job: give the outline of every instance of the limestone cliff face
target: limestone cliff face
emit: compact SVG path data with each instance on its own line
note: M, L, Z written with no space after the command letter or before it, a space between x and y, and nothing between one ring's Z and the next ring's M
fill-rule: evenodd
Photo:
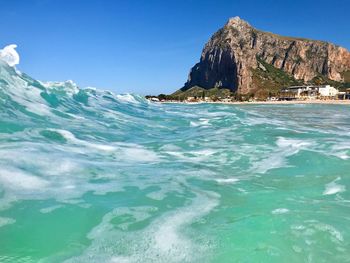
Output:
M255 91L259 88L257 83L256 76L257 70L262 72L266 70L265 64L271 65L278 70L282 71L292 78L303 83L310 82L316 77L321 76L327 79L340 82L344 81L343 74L350 71L350 53L344 48L326 42L297 38L285 37L270 33L257 30L245 21L237 17L230 19L224 27L214 34L205 46L202 52L200 60L191 70L189 77L182 90L186 90L194 86L199 86L207 89L217 87L228 88L233 91L237 91L242 94ZM266 77L259 77L263 82Z

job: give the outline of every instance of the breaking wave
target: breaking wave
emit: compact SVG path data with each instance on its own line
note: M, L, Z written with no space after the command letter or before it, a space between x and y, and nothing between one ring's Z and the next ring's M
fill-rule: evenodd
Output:
M289 257L291 262L321 262L332 254L332 261L345 262L348 258L350 224L347 213L350 202L349 190L350 125L350 110L343 106L294 105L274 106L255 105L241 106L209 104L186 105L150 103L141 96L133 94L121 94L90 88L80 89L73 81L59 82L40 82L17 70L8 63L0 60L0 245L0 262L198 262L265 261L273 257L277 262Z

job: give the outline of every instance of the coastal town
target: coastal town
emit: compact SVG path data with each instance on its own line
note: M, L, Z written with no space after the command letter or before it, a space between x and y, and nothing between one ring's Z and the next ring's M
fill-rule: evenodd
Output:
M231 93L225 96L206 96L204 92L198 96L189 96L177 97L170 95L161 94L157 96L146 96L147 99L153 102L172 102L195 103L209 103L220 102L224 103L237 102L284 102L301 102L324 101L350 101L350 88L340 90L330 85L301 85L299 86L282 87L280 91L265 98L261 98L255 97L250 94L237 96L236 94Z

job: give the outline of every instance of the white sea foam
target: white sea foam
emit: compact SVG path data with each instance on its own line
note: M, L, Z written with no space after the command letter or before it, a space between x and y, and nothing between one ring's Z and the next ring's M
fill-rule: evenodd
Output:
M10 224L14 224L16 221L15 219L4 217L0 217L0 227L2 227Z
M137 104L139 104L139 100L138 102L133 95L129 94L119 94L115 96L119 101L130 103Z
M25 92L20 92L23 93L23 96L17 96L16 93L20 91L13 90L11 93L12 94L11 98L16 102L25 107L28 111L36 114L42 116L53 116L49 107L44 103L42 98L40 97L40 93L38 90L34 89L30 89Z
M216 154L216 151L212 149L204 149L200 150L194 151L189 152L198 156L210 156L214 154L215 152Z
M291 139L287 138L279 137L276 143L278 147L286 149L286 148L290 148L294 150L293 152L296 152L303 148L311 145L311 143L306 141L295 139Z
M328 184L326 184L325 189L323 193L323 195L331 195L336 194L342 192L344 192L346 190L345 186L337 183L341 178L339 176L338 178Z
M210 122L211 121L207 118L199 118L198 121L190 121L190 126L193 127L208 127L212 125Z
M167 144L163 145L161 148L160 146L160 150L165 151L172 151L176 152L177 151L181 151L181 148L173 144Z
M79 89L76 83L75 84L72 80L68 80L63 82L56 81L40 82L41 84L49 90L55 89L64 90L67 94L71 95L76 94L79 92Z
M21 104L25 106L27 110L33 113L43 116L52 116L52 114L50 108L46 105L42 103L39 103L33 104L29 102L25 102L23 100Z
M46 213L50 213L53 212L53 211L63 207L63 205L54 205L56 206L52 206L40 209L40 212L46 214Z
M334 242L340 242L344 241L344 239L342 233L337 229L333 226L328 224L322 223L317 223L313 226L318 230L323 231L329 233L329 234Z
M91 191L97 194L104 194L108 192L116 192L121 191L121 185L117 181L118 175L107 161L103 162L96 162L78 158L74 152L70 147L63 147L64 152L51 148L49 144L45 145L50 149L50 153L42 144L29 144L23 143L20 149L16 148L10 149L3 145L4 149L0 148L0 179L0 184L4 191L4 198L0 199L0 209L9 205L14 201L19 200L25 200L48 199L53 198L60 202L81 197L86 192ZM97 175L89 173L89 169L94 169L99 165L105 168L103 173ZM97 183L89 182L94 178L108 178L108 181ZM38 171L35 175L27 171L31 170ZM26 170L15 168L16 167L26 167ZM12 167L7 167L10 162Z
M193 127L198 127L199 125L199 124L193 121L190 121L190 126Z
M137 162L157 162L160 160L159 159L158 155L154 152L146 149L138 145L129 145L126 147L122 148L122 155L123 159L127 160L131 160Z
M285 208L278 208L274 210L270 213L277 215L278 214L284 214L289 212L289 209Z
M173 256L178 255L179 252L182 253L184 252L180 250L178 252L177 249L187 249L193 246L188 239L179 232L184 226L189 224L198 218L206 214L219 204L217 200L218 196L217 194L209 193L209 197L201 196L194 200L192 204L188 207L183 208L169 216L160 224L155 234L155 245L158 251L161 251L165 254L172 252ZM184 260L186 259L186 255L182 254Z
M168 213L152 222L149 226L141 230L134 232L123 232L134 222L139 222L145 220L151 216L152 208L118 208L105 215L101 223L97 226L89 233L88 238L92 240L91 246L86 249L81 256L75 257L68 260L65 262L83 262L87 260L97 262L116 262L121 259L124 262L187 262L192 261L196 258L203 257L206 248L194 243L183 233L184 229L196 220L202 217L218 205L217 194L209 193L199 194L189 206L178 209L172 212ZM118 216L122 215L132 217L133 219L115 226L111 221ZM125 244L129 247L125 250ZM197 254L192 252L197 250Z
M164 188L161 189L161 190L149 193L146 195L147 197L152 199L157 200L159 201L164 199L167 195L168 193L168 189Z
M330 129L317 137L317 129L307 130L313 119L305 125L300 124L294 132L288 123L276 120L274 116L261 120L267 125L255 126L244 124L247 120L243 110L234 117L235 106L224 107L211 105L192 106L164 105L122 105L114 95L95 91L86 91L88 98L87 105L63 93L51 94L53 88L32 86L21 77L12 82L7 79L1 85L9 89L8 97L19 104L4 110L1 120L15 122L26 127L23 131L0 132L0 194L1 210L10 201L18 202L25 200L38 204L37 200L54 200L57 205L37 208L41 213L60 212L72 206L95 209L96 204L108 202L109 211L87 237L91 240L83 253L70 261L77 262L162 262L211 261L205 257L207 248L216 244L209 235L224 228L208 230L207 226L215 222L216 212L213 220L206 221L204 216L214 210L220 199L214 194L202 192L197 189L214 189L226 195L228 187L234 187L233 193L248 198L251 193L267 197L271 194L284 195L280 190L286 186L285 170L277 175L256 175L280 167L288 167L293 160L298 166L297 158L288 158L304 150L324 154L328 162L335 161L339 171L346 171L346 162L326 155L342 154L344 158L350 153L345 143L349 137L344 133L342 138L335 139ZM305 225L305 229L290 229L307 237L311 244L317 243L321 234L339 243L347 237L341 231L330 225L316 226L305 222L301 216L299 222L289 222ZM313 180L307 171L293 171L289 174L303 173L304 177L293 177L293 189ZM346 179L326 187L325 194L335 194L345 190ZM289 215L289 210L281 205L268 211L274 217ZM59 106L52 107L42 97L42 91L57 97ZM45 130L55 131L63 136L66 140L45 137ZM325 171L321 169L314 179L325 178L331 167L325 165ZM336 200L328 205L348 204L339 194ZM2 170L20 173L12 179L10 174L1 175ZM23 111L23 107L46 118L35 116ZM261 117L248 115L248 118L264 118L265 113L261 111ZM187 127L192 120L198 128ZM242 218L251 213L249 206ZM110 192L121 192L117 194L99 196ZM11 208L15 212L20 206L15 205ZM312 204L318 204L320 200L313 199ZM285 200L297 200L295 196ZM226 209L224 205L216 210ZM223 228L235 227L229 224ZM55 115L62 112L63 117ZM155 206L141 207L146 204ZM11 68L8 74L14 74ZM305 134L295 134L301 131ZM295 195L297 191L289 193ZM150 111L143 110L149 107Z
M9 84L3 87L9 97L15 102L25 107L27 111L43 116L53 116L50 108L46 103L46 102L41 96L42 90L38 88L31 85L32 84L27 82L20 76L20 72L15 75L10 70L3 70L1 77ZM17 114L24 114L21 112L17 112Z
M350 155L350 143L347 141L349 140L340 139L342 140L338 140L334 141L334 144L329 152L329 150L326 152L345 160L346 160L350 158L349 153Z
M155 152L148 150L141 146L136 144L128 143L121 143L119 142L107 144L103 144L95 143L80 139L76 138L74 134L69 131L65 130L54 129L50 129L50 130L58 132L66 139L70 141L71 143L84 146L90 148L97 150L108 152L119 152L118 157L126 161L143 162L155 162L159 160L158 156Z
M17 169L11 169L1 168L0 171L0 182L6 187L12 189L19 189L31 191L38 190L40 190L44 188L49 184L46 180Z
M329 240L337 244L337 245L341 244L344 240L344 236L343 236L342 232L335 227L329 224L324 223L317 220L306 220L304 225L295 225L291 227L294 233L293 234L298 236L302 235L305 236L306 241L305 242L309 245L311 245L317 242L319 242L319 235L323 233L328 235Z
M270 151L267 151L267 157L262 159L258 161L253 164L252 170L259 173L265 173L270 170L273 169L286 166L287 164L287 157L297 154L301 150L307 149L313 144L308 141L279 137L276 142L277 149L271 147Z
M9 66L13 67L18 64L19 64L20 59L19 55L15 49L16 47L17 49L17 45L13 44L12 44L10 45L9 45L0 50L0 59L4 61L9 64Z
M239 179L237 178L219 178L215 179L216 182L220 184L233 184L239 181Z

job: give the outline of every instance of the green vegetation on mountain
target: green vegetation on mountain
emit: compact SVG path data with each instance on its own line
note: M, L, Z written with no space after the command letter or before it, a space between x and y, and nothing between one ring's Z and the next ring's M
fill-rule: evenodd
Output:
M270 64L269 64L262 59L257 57L259 63L257 69L252 69L252 73L253 81L252 81L254 88L252 91L256 97L260 98L264 98L276 94L280 91L281 87L293 86L302 84L301 81L296 80L293 76L287 73L282 70L277 68Z
M184 91L179 90L174 93L170 95L171 98L179 100L183 100L189 97L201 98L205 99L203 98L207 97L215 100L215 98L223 98L231 96L233 96L233 92L229 89L222 88L218 88L206 89L196 86Z

